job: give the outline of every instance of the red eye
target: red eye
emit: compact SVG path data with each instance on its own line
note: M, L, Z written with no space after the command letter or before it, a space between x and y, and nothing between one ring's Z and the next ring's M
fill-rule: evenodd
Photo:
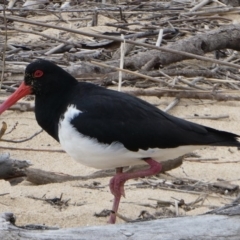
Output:
M35 78L39 78L39 77L43 76L43 71L40 70L36 70L33 75Z

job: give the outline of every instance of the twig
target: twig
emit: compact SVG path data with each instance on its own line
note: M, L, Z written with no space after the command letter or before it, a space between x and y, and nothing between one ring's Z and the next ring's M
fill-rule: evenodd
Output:
M108 68L111 68L117 71L121 71L129 74L135 75L139 77L143 78L156 82L161 82L165 84L168 84L163 80L152 77L136 72L131 71L126 69L122 69L117 67L112 66L102 63L101 63L94 61L90 61L92 64Z
M121 37L124 41L124 42L121 43L120 50L120 69L123 69L124 63L124 57L125 53L124 55L125 51L125 45L124 35L121 35ZM122 81L122 71L119 71L119 78L118 87L118 91L121 91Z
M28 141L32 139L36 136L43 132L43 129L41 129L41 130L35 133L31 136L25 139L21 140L13 140L1 139L1 138L0 136L1 141L6 142L16 143L20 143Z
M179 98L175 98L173 101L173 102L170 103L164 110L164 112L167 112L174 107L180 102L180 99Z
M2 127L0 131L0 141L2 141L2 139L1 139L7 129L7 125L6 122L3 121L2 123Z
M57 51L62 48L67 44L64 43L62 43L57 46L53 48L46 52L45 52L44 56L45 54L46 56L56 52ZM70 38L67 42L68 44L72 44L71 43L73 39L74 38Z
M18 122L16 122L13 126L11 130L10 130L4 135L7 135L11 133L15 130L16 130L16 128L18 124ZM1 139L1 138L0 137L0 139Z
M204 91L198 91L170 90L167 89L163 90L150 90L136 89L138 90L125 91L125 93L131 94L137 96L149 96L166 97L170 97L185 98L190 99L188 98L197 99L208 99L220 101L240 101L240 96L235 95L231 94L226 94L226 92L233 93L235 92L233 91L210 92Z
M2 55L2 70L0 84L0 89L2 88L3 78L4 78L5 66L6 51L7 47L7 37L8 39L7 30L7 26L6 11L6 0L4 0L3 9L3 18L5 29L5 34L4 45Z
M189 117L185 117L185 119L204 119L217 120L225 118L229 118L229 115L220 115L216 116L195 116L191 117L191 116Z
M11 193L4 193L0 194L0 196L4 196L9 194Z
M7 29L15 30L19 32L29 33L32 34L41 36L48 39L58 41L56 42L61 42L67 44L69 44L69 42L65 40L63 40L59 38L48 35L40 32L34 31L29 29L29 30L24 29L15 27L12 27L8 26ZM73 42L70 43L76 46L79 47L80 47L80 44Z
M121 219L126 222L132 222L133 220L127 217L126 217L121 214L117 212L118 213L115 213L117 217Z
M202 192L192 191L184 190L171 188L165 187L161 187L159 186L156 188L169 191L181 192L182 193L189 194L200 195L201 193ZM211 194L206 194L210 197L219 199L220 196L216 196ZM232 200L232 198L223 196L220 197L224 199ZM149 200L157 200L155 199L149 198Z
M203 163L206 162L204 163L211 161L217 161L220 159L216 158L200 158L202 159L198 158L199 159L193 158L184 158L184 161L195 162Z
M107 39L119 42L123 42L124 40L120 38L116 37L103 35L74 29L67 28L49 24L46 24L35 21L28 20L23 18L8 16L6 16L6 19L14 21L21 22L34 25L57 29L65 31L79 34L91 37ZM153 49L160 51L168 52L189 57L190 58L198 59L203 61L207 61L235 68L239 69L239 65L210 58L193 54L191 53L175 50L171 48L159 47L144 43L137 42L130 40L125 40L127 44L128 43ZM0 14L0 18L4 18L4 16Z
M216 162L212 162L212 164L223 164L236 163L240 163L240 160L235 160L237 161L222 161ZM202 163L204 163L203 160Z
M190 12L193 12L201 8L205 5L206 5L210 2L212 2L212 0L203 0L201 1L191 9L190 8Z
M156 46L160 46L162 41L163 33L163 29L160 29L159 32L158 38L156 44Z
M41 149L27 148L11 147L7 146L9 147L0 146L0 149L12 150L16 150L29 151L45 152L54 152L65 153L65 151L58 149Z

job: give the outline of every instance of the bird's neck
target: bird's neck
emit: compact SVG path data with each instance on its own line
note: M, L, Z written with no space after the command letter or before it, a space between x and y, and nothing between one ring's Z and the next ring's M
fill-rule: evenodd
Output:
M64 92L59 92L59 93L51 95L46 95L36 96L35 101L35 113L36 119L39 125L50 135L56 140L59 141L58 136L58 125L60 117L64 112L67 107L67 99L68 95Z

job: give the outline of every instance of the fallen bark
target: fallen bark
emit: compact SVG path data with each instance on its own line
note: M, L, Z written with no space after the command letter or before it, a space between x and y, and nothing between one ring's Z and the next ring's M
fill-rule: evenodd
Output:
M132 240L136 239L141 240L149 239L168 240L172 239L205 240L222 240L226 239L231 240L239 240L239 226L240 216L208 215L194 216L171 218L161 219L143 222L139 222L128 224L121 224L101 226L96 226L62 229L58 229L45 226L36 226L36 230L32 230L34 225L29 225L28 229L15 226L15 216L11 213L4 213L0 215L0 239L9 240L15 239L22 240L29 239L48 240L85 239L91 240L100 239L123 240Z

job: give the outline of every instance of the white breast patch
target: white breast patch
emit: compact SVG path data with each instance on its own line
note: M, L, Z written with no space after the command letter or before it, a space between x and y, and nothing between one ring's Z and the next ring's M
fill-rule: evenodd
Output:
M107 144L99 143L96 138L91 138L80 133L76 130L70 122L75 117L82 113L82 112L72 105L70 105L62 118L59 123L59 129L58 133L61 146L71 157L80 163L90 167L102 169L107 169L126 166L130 166L144 164L146 163L140 159L150 157L159 162L167 160L176 158L199 148L204 146L182 146L175 148L162 149L158 148L145 150L139 150L138 152L134 152L130 151L124 147L122 143L117 142L113 142L111 145Z

